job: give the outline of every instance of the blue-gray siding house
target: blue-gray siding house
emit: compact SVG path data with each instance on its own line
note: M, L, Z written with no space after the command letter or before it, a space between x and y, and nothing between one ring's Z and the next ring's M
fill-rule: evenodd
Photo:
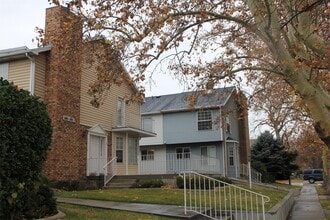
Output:
M240 164L246 164L248 160L249 150L249 137L248 130L247 111L242 106L245 102L245 98L232 87L227 88L220 88L206 93L198 92L190 92L160 96L152 97L147 97L141 107L142 123L142 128L157 134L156 137L144 138L140 139L139 174L167 174L178 173L181 171L194 171L206 174L217 174L232 177L239 177L240 171ZM191 106L191 100L195 102Z

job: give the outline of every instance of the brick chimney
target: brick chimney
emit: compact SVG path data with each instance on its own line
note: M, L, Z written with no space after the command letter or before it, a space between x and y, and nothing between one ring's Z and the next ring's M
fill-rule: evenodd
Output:
M45 100L52 123L53 129L52 144L44 168L44 172L51 180L56 179L67 180L76 179L83 174L79 174L79 151L81 147L86 145L81 143L83 134L82 128L80 126L80 93L81 87L82 53L82 23L77 16L70 12L68 8L59 6L46 9L46 22L44 43L53 45L47 59L46 72L46 87Z

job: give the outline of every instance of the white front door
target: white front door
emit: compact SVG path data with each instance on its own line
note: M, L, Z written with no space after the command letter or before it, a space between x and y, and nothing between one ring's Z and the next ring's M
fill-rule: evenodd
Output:
M103 173L103 166L106 164L107 160L106 152L105 137L94 135L90 135L89 142L89 146L88 171L88 175L95 175L97 176Z

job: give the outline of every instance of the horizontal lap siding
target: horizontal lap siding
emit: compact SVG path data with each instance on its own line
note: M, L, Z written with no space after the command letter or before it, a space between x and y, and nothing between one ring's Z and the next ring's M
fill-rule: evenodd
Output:
M94 67L91 67L86 64L83 68L81 83L81 119L81 124L89 126L93 126L98 123L106 130L110 131L112 127L116 127L117 123L117 101L119 97L124 97L130 95L133 91L131 87L125 83L121 84L120 86L114 85L111 87L104 101L99 108L93 107L90 103L92 97L87 94L90 84L94 82L96 78L96 71ZM140 128L140 103L130 103L125 106L125 126L137 128Z
M80 120L81 124L86 125L91 127L97 124L99 124L106 130L110 131L112 126L111 123L115 109L113 103L112 104L108 96L106 101L98 108L93 107L90 102L92 97L88 95L89 84L94 82L96 78L96 72L95 68L89 66L89 65L85 64L82 71L81 86L81 97Z
M41 98L41 100L44 100L45 90L45 81L46 63L46 58L45 54L40 54L40 55L36 57L35 66L35 95Z
M8 71L9 73L8 80L15 83L14 84L20 89L23 89L29 91L30 87L30 64L31 64L30 60L26 59L22 59L24 60L19 60L11 62L10 61Z

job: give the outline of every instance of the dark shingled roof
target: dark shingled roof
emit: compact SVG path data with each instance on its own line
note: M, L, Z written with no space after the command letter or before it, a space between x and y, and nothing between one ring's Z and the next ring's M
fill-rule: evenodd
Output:
M141 109L141 113L154 113L174 111L182 111L189 110L189 102L186 98L193 96L198 96L198 100L194 107L195 108L202 108L217 107L225 105L230 96L235 89L235 87L229 87L225 88L219 88L215 90L215 92L209 95L203 95L199 92L188 92L159 96L145 97L145 103L142 104Z

